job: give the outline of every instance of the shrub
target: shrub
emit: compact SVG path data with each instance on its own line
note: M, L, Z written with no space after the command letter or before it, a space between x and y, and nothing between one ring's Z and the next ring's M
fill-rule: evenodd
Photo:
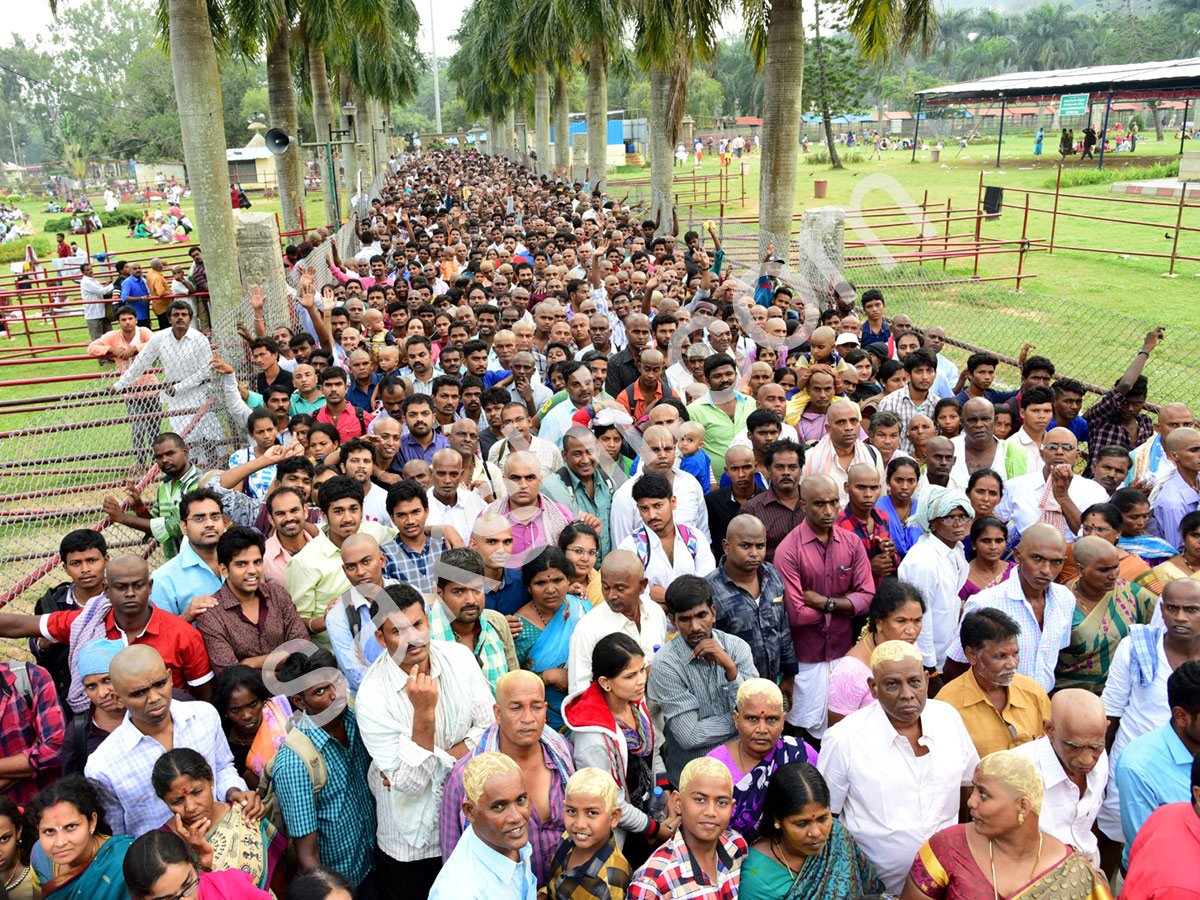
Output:
M19 262L25 258L25 247L31 244L40 258L44 260L48 258L52 249L50 239L42 234L31 238L24 238L8 244L0 245L0 264Z
M24 196L19 193L12 193L6 195L0 196L0 202L13 203L24 201Z
M1120 181L1133 181L1177 177L1179 172L1179 160L1169 163L1157 163L1148 167L1133 167L1107 168L1102 170L1091 168L1063 169L1060 188L1071 188L1083 186L1107 184ZM1055 187L1057 176L1046 179L1044 186L1051 189Z
M140 221L143 214L143 207L127 204L118 206L112 213L105 213L102 208L97 211L105 228L117 227L128 228L128 219L132 218ZM73 214L65 214L55 218L48 219L42 227L43 231L50 233L69 233L71 219Z
M828 151L823 147L818 147L809 151L805 159L807 164L829 164L831 160ZM839 150L838 152L839 160L844 164L858 164L864 161L862 154L855 151Z

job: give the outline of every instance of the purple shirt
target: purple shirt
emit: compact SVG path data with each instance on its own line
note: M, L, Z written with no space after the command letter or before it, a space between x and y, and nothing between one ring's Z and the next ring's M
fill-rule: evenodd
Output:
M518 569L524 564L527 553L532 549L550 546L557 547L559 536L565 525L575 520L573 514L565 507L543 496L538 496L539 512L526 521L520 521L510 513L509 499L505 497L495 501L485 508L484 512L497 512L508 520L511 527L513 539L513 548L506 566ZM559 515L550 517L548 522L547 510L553 506Z
M449 447L449 441L445 436L436 431L432 432L432 440L428 447L422 447L409 432L405 431L400 443L396 458L403 464L415 459L421 459L432 465L432 457L438 451Z
M561 735L546 726L541 737L544 762L551 775L548 799L551 817L547 822L541 822L535 804L531 809L529 824L529 842L532 850L531 865L539 886L546 884L552 859L565 829L563 817L565 782L562 768L571 768L572 749L569 743ZM440 848L443 860L448 860L468 824L462 809L465 792L463 774L466 766L476 753L496 749L496 725L488 729L475 752L467 755L457 762L446 780L442 796L442 813L439 824Z
M867 613L875 591L870 562L862 541L852 532L836 526L831 529L828 546L820 541L806 520L786 536L775 552L774 564L784 579L786 604L797 661L802 664L836 660L845 655L854 643L851 616L810 608L804 604L803 593L806 589L828 597L845 597L851 602L854 616Z

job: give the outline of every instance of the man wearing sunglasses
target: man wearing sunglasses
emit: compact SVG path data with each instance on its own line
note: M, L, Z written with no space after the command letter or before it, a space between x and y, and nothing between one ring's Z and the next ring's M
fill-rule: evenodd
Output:
M1081 525L1081 512L1093 504L1107 502L1108 493L1103 486L1091 479L1075 474L1073 470L1079 455L1077 438L1066 428L1056 427L1047 432L1041 448L1042 467L1009 480L1005 493L995 511L995 515L1006 521L1012 521L1020 533L1038 521L1048 523L1063 533L1068 542L1075 542Z

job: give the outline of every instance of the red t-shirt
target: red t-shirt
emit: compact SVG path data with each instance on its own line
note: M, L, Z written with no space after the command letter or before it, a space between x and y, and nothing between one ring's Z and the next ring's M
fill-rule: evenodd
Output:
M107 639L124 639L127 644L144 644L158 650L171 674L174 686L183 691L211 680L213 673L203 639L198 631L179 617L152 606L152 613L144 631L131 639L116 626L113 611L109 610L105 622ZM41 617L41 631L46 638L61 644L69 643L71 625L82 610L52 612Z
M318 423L331 424L336 428L342 443L366 434L368 427L375 416L368 412L356 411L356 407L348 403L335 423L326 406L321 407L317 412L315 418Z

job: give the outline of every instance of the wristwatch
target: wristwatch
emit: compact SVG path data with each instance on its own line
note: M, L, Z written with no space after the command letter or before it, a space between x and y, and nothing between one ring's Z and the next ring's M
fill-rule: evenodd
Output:
M829 613L835 612L837 608L837 602L835 597L828 597L824 606L824 610Z

